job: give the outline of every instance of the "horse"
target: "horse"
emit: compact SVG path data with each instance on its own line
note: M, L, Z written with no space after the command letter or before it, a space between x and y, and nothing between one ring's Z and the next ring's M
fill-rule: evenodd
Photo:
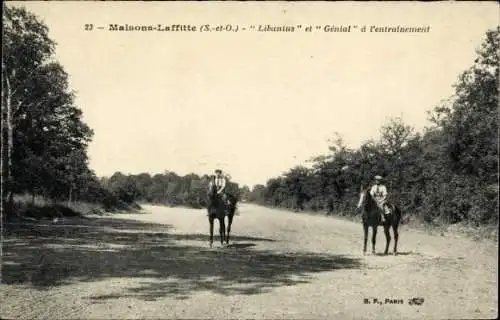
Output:
M391 240L390 229L392 226L394 237L394 255L397 255L397 247L399 235L398 232L398 228L401 218L401 210L397 205L387 202L390 209L391 213L385 216L385 222L382 223L380 214L381 210L369 192L369 187L365 189L361 188L360 198L359 203L362 208L362 221L364 232L364 239L363 254L365 254L367 245L368 232L370 225L372 228L372 254L375 254L375 246L378 226L381 225L383 226L386 239L386 245L384 253L386 256L388 253L389 245Z
M221 245L224 245L224 241L229 245L229 237L233 220L236 210L237 203L237 199L233 194L226 193L227 203L224 202L219 194L217 194L217 187L213 184L209 192L208 210L208 216L210 228L210 247L213 248L213 238L214 220L217 218L219 221L219 229ZM228 217L228 221L227 234L226 231L225 218L226 214Z

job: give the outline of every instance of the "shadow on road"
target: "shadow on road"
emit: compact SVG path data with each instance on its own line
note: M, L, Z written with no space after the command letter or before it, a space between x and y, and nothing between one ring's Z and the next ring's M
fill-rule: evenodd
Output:
M209 291L221 294L258 294L280 286L289 286L308 282L312 273L360 267L360 260L343 256L298 252L282 253L270 250L259 249L259 243L270 242L275 240L255 237L232 236L232 240L238 242L227 248L208 249L208 235L198 234L171 234L171 226L115 218L75 219L62 225L36 224L8 230L5 235L3 263L3 284L28 284L39 290L79 282L91 282L113 278L133 278L129 286L117 292L87 297L95 302L122 297L130 297L147 300L170 296L180 299L188 299L194 292Z
M423 254L416 252L412 251L402 252L398 252L395 254L391 251L390 251L386 254L382 252L377 252L376 251L375 256L382 256L380 257L389 256L404 256L413 255L420 256Z
M399 256L415 255L419 256L423 255L421 253L413 251L407 251L405 252L397 252L396 255Z
M256 246L254 243L232 243L227 246L228 248L232 248L241 249L248 248Z

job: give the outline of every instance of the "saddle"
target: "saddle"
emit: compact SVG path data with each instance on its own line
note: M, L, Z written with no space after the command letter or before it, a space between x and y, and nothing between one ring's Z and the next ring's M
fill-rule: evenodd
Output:
M392 214L394 210L394 205L392 204L388 201L384 202L386 203L381 204L377 204L378 209L380 210L382 214L387 217L388 216ZM387 208L389 213L386 213L386 208Z

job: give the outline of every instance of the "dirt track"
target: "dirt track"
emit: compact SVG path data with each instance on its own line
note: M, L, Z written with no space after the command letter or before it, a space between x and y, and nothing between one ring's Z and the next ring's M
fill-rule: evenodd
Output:
M497 314L498 260L496 243L476 242L463 238L433 236L401 227L399 256L362 255L362 224L325 217L296 214L243 204L233 226L233 246L223 249L217 242L214 249L208 249L208 224L204 211L178 208L147 207L145 214L123 214L98 219L68 220L59 224L36 224L27 229L9 231L4 242L3 283L0 288L0 318L88 319L125 318L223 318L392 319L495 318ZM376 252L381 252L386 242L380 228ZM408 299L424 297L423 305L409 305ZM363 304L365 299L378 298L382 303ZM403 304L385 304L386 299L403 300Z

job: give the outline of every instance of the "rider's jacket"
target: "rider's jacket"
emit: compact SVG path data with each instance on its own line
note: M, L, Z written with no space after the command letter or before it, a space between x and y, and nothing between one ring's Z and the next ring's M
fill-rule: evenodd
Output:
M215 183L215 185L217 188L217 192L220 193L224 192L225 190L226 184L226 180L224 176L215 176L211 179L209 187L210 189Z
M386 186L382 185L383 184L377 185L376 184L372 186L370 190L370 195L379 203L384 203L387 197L387 193L388 194Z

